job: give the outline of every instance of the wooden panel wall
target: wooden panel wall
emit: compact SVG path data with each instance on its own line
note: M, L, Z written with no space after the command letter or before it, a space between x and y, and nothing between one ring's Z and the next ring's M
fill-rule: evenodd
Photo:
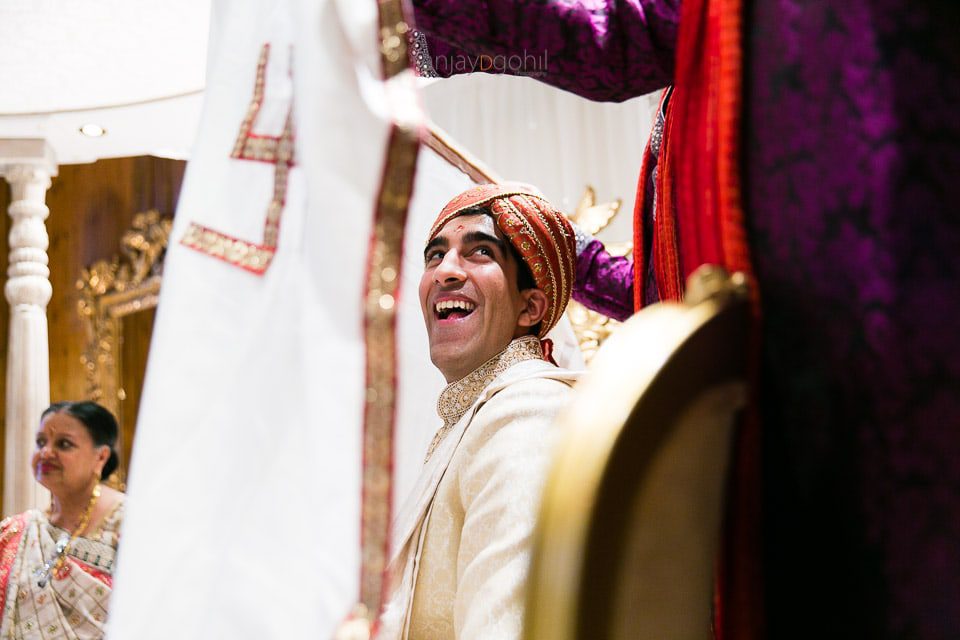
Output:
M50 238L49 258L53 295L48 310L52 401L86 399L87 380L80 362L87 336L78 312L79 294L76 285L84 268L101 259L109 259L119 252L121 238L137 212L156 209L165 215L174 215L186 162L144 156L140 157L102 160L92 164L61 166L47 194L46 203L50 210L47 227ZM0 178L0 262L4 267L1 279L6 280L6 273L10 220L7 214L10 198L9 186ZM0 375L5 379L0 389L5 389L9 310L5 297L0 296ZM141 327L124 340L128 352L146 354L152 315L145 329ZM0 391L0 424L5 418L5 394ZM133 389L133 399L139 400L139 389ZM124 384L138 384L128 377ZM136 371L124 372L136 377ZM0 448L5 440L0 436Z

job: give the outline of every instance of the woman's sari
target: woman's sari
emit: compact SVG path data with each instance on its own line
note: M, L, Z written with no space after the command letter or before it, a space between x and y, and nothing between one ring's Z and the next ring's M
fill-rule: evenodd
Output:
M0 634L1 639L65 638L71 640L101 639L104 635L123 506L122 501L90 537L78 537L67 546L62 562L56 562L70 536L69 532L51 524L41 511L31 510L5 519L0 525Z

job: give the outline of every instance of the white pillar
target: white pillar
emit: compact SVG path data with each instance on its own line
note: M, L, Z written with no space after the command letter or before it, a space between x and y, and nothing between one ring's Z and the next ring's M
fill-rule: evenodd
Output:
M3 290L11 308L7 356L3 515L9 515L34 507L45 507L49 502L49 494L36 481L30 464L39 417L50 401L49 349L46 310L52 291L49 275L47 251L49 240L44 221L50 213L44 198L57 169L49 147L43 140L0 140L0 172L10 185L12 197L9 212L12 222L9 235L8 279Z

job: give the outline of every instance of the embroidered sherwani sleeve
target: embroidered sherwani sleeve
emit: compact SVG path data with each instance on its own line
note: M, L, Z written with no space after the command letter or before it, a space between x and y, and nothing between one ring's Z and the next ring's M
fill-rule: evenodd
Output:
M443 77L474 71L528 75L544 82L593 100L622 101L663 87L672 82L680 5L679 0L553 0L549 2L525 0L486 0L482 2L466 2L462 0L413 0L417 28L425 33L434 73ZM533 61L519 69L496 61L516 60Z
M477 412L474 426L492 434L461 472L459 480L464 519L457 563L457 591L454 612L454 624L457 640L512 640L521 637L525 586L530 556L531 538L539 508L544 478L552 446L552 421L570 390L565 384L550 379L517 383L496 396Z
M631 258L610 255L599 240L592 240L578 256L577 263L576 280L572 295L573 299L590 309L622 322L629 318L634 312L634 264Z

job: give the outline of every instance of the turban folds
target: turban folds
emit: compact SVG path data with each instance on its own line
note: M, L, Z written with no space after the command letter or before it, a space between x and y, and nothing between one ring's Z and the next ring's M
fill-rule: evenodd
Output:
M497 226L527 265L537 287L547 295L548 305L538 333L541 338L558 322L570 298L574 279L576 254L574 232L567 218L534 190L526 186L508 183L479 185L468 190L455 197L444 207L432 227L427 242L431 241L445 224L471 207L483 207L489 209Z

